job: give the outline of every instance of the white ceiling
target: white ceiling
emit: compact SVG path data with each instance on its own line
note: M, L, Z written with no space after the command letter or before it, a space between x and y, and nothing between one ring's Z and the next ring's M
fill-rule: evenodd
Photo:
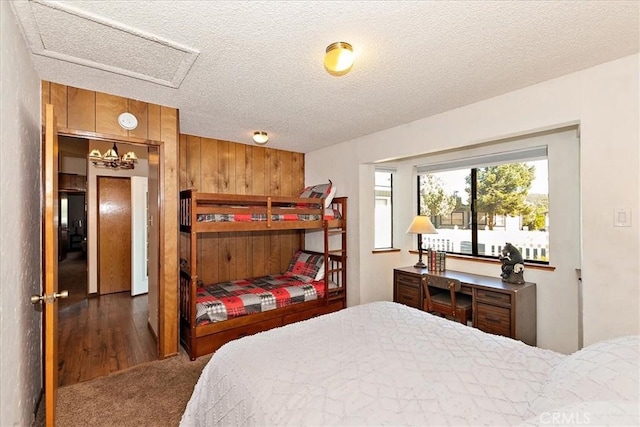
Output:
M640 1L346 1L342 2L280 1L20 1L13 3L41 79L179 108L181 133L251 144L253 130L266 130L270 136L269 147L301 152L306 152L396 126L638 52L640 44ZM341 77L330 76L321 65L325 47L336 40L352 43L357 60L350 73Z

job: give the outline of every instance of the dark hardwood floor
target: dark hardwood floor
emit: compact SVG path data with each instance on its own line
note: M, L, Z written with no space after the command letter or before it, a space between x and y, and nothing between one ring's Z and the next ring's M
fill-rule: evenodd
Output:
M148 328L148 313L147 294L133 297L127 292L86 299L60 310L58 314L59 344L58 348L59 366L59 386L69 385L99 377L143 363L157 359L156 341Z

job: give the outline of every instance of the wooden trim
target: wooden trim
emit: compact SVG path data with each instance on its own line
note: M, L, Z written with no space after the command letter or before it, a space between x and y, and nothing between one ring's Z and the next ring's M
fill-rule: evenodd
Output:
M154 331L152 326L147 320L147 327L150 333L156 342L156 351L157 353L157 349L158 337Z
M165 347L166 341L165 334L161 331L165 331L165 287L164 274L165 276L164 265L165 235L165 221L164 206L165 198L163 189L165 185L165 163L164 158L165 154L164 145L159 146L158 183L159 188L158 195L158 221L159 225L158 229L160 234L158 240L158 293L159 297L158 306L158 313L157 317L159 334L157 342L158 344L158 353L160 360L172 354L165 354ZM176 318L176 324L180 319ZM179 339L178 335L175 339Z
M454 254L447 253L445 257L449 258L468 261L479 263L494 264L501 264L501 261L498 259L479 257L475 257L470 255L466 255ZM533 263L525 262L524 264L526 268L534 269L551 271L555 271L556 267L555 266ZM409 253L417 255L419 251L415 250L408 250Z
M372 250L372 254L393 253L396 252L401 252L401 249L393 248L387 248L385 249L376 249Z
M178 170L180 162L179 155L179 138L178 111L173 108L161 106L160 110L161 120L161 139L163 143L160 147L160 193L161 197L159 205L161 238L160 245L160 259L161 277L159 313L160 321L160 357L165 358L179 353L179 309L178 299L179 279L178 275L179 265L179 249L178 245L179 231L178 223L179 201L179 175Z
M113 142L117 143L119 142L137 145L149 145L160 146L164 142L155 140L126 136L121 136L109 134L88 131L65 128L58 128L58 133L59 135L91 139L108 142Z

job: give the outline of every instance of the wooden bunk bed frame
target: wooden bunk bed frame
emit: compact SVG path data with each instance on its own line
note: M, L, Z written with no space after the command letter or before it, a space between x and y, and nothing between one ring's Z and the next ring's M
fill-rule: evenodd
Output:
M340 213L340 217L335 219L325 219L324 199L316 199L292 197L202 193L195 190L185 190L180 193L180 231L189 237L187 264L180 267L180 341L192 360L213 352L231 340L338 310L346 307L346 263L347 197L335 197L329 206ZM298 303L271 310L198 326L196 320L196 292L198 284L197 255L196 257L198 235L205 233L253 231L266 231L271 230L324 230L324 263L325 267L324 286L324 297L313 301ZM198 222L197 217L201 214L224 214L263 215L266 221L223 222ZM272 220L272 215L293 214L318 215L318 220L296 220L278 221ZM300 248L304 250L304 233L300 234ZM337 240L341 246L336 249L329 248ZM338 287L329 289L329 282L335 283Z

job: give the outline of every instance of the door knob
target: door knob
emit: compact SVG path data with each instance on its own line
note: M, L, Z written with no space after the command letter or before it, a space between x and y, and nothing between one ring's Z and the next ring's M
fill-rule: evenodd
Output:
M52 294L53 295L32 295L30 299L30 300L32 304L36 304L39 302L43 301L46 303L52 303L59 298L66 298L70 295L69 294L68 290L64 290L60 292Z

